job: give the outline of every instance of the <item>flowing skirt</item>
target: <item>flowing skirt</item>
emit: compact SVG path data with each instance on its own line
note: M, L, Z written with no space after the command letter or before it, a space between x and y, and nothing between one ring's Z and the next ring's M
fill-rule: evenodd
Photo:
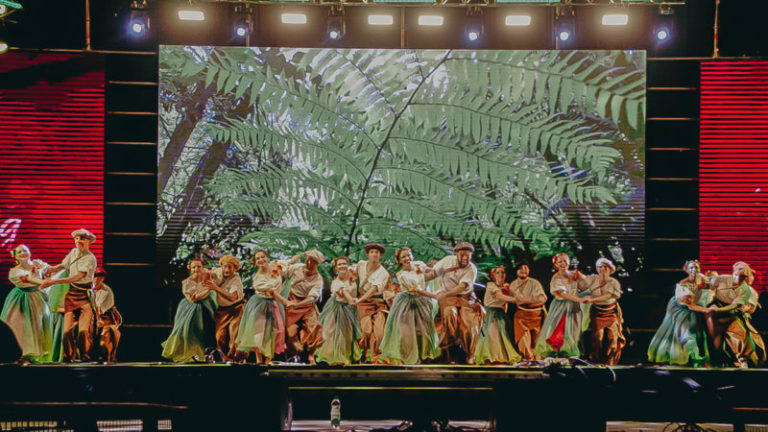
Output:
M582 309L580 303L554 298L547 316L542 327L534 352L535 356L546 357L569 357L581 355Z
M275 354L281 354L286 349L284 318L276 300L257 295L253 295L248 301L244 308L235 344L239 352L248 352L257 349L266 357L273 358Z
M36 287L29 289L14 287L7 296L0 316L0 320L4 321L12 330L22 350L22 357L36 363L41 363L48 360L51 349L50 313L47 303L47 296Z
M189 362L194 360L196 355L201 360L205 357L206 339L204 320L208 320L212 323L214 319L214 312L217 306L212 292L207 298L197 302L191 302L186 297L181 300L178 306L174 321L174 326L168 339L162 343L163 351L161 356L175 362Z
M52 345L47 361L54 362L58 362L62 361L63 349L62 341L63 335L63 329L62 329L64 313L64 307L63 302L69 289L69 283L53 285L45 289L48 296L48 304L51 314L50 322ZM55 277L60 278L67 277L68 273L65 271Z
M666 313L662 323L652 339L647 353L649 362L677 365L686 365L701 366L709 361L709 356L707 346L706 334L697 317L697 313L678 303L675 297L672 297L668 303Z
M333 365L340 364L348 365L359 361L362 355L362 351L357 342L362 336L362 331L360 326L356 308L348 303L331 298L325 305L319 316L319 322L322 329L323 343L315 352L316 360Z
M440 354L439 339L434 323L434 318L436 311L434 304L430 299L420 295L401 291L395 298L387 318L383 338L380 346L383 358L392 363L399 364L417 364L424 360L437 358Z
M478 365L486 363L516 363L521 360L521 356L515 349L513 338L514 331L505 311L501 308L495 307L486 307L486 314L475 351L475 361Z

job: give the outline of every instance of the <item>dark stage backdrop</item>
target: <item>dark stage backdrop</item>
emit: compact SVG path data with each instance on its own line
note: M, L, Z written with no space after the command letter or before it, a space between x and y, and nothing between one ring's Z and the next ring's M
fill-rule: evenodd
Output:
M394 270L391 258L395 247L411 245L418 260L439 259L460 239L475 244L480 275L497 264L533 263L536 277L549 279L552 254L565 250L580 259L580 269L590 271L599 255L611 257L620 267L619 275L630 289L634 278L642 272L644 259L646 63L645 51L512 51L313 49L167 46L160 48L158 168L158 268L175 261L182 274L170 276L171 284L185 275L181 263L198 254L213 260L222 253L233 253L245 261L256 248L286 255L317 247L328 256L350 255L353 260L363 257L362 245L372 240L389 246L384 263Z
M0 63L0 248L0 274L6 275L13 264L9 251L18 244L28 244L34 257L57 265L74 245L70 232L80 227L86 227L100 238L91 248L100 262L102 255L103 225L104 131L104 61L102 56L75 54L36 54L11 52L3 54Z
M700 221L701 257L703 268L729 273L734 262L741 260L748 262L758 271L755 287L762 290L768 289L768 61L714 61L701 63L700 165Z

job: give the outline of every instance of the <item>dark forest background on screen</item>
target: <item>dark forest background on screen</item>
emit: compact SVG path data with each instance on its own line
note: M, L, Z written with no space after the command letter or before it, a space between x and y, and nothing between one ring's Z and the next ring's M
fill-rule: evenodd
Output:
M409 245L417 258L426 261L444 256L457 241L470 241L476 246L475 260L482 273L499 264L531 263L534 277L549 279L552 255L563 250L577 256L580 268L589 271L598 256L609 256L620 266L618 276L631 285L643 266L645 176L645 51L516 51L310 49L164 46L160 51L157 252L162 268L169 262L181 264L194 255L212 258L229 252L246 261L254 249L267 249L275 255L290 255L316 247L329 257L344 255L361 259L365 242L376 241L389 246L383 263L394 270L394 248ZM172 272L162 277L177 284L182 275Z

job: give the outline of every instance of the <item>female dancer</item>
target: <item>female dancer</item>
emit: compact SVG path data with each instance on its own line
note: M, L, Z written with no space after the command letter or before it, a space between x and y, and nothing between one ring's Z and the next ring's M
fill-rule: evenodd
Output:
M285 305L290 304L281 294L283 286L281 273L285 270L276 261L270 262L268 253L265 249L256 252L252 260L258 269L252 280L252 286L255 291L246 304L244 308L236 341L235 341L238 351L246 353L254 350L258 363L269 363L275 354L279 354L285 351L286 346L285 337L284 312L278 304L278 300Z
M43 281L41 271L46 265L38 260L32 261L29 248L25 245L20 245L12 250L11 255L14 259L16 264L9 272L9 279L14 286L6 298L0 317L11 329L22 350L22 362L40 363L48 360L48 356L51 349L50 312L47 303L46 295L38 287Z
M349 269L349 257L343 256L332 259L332 264L337 274L331 285L331 297L325 304L319 318L324 341L315 354L317 362L326 362L331 365L346 365L359 361L362 355L362 351L357 342L362 336L356 309L357 298L355 297L356 289L356 274Z
M585 302L582 297L588 293L579 291L578 280L581 276L578 270L569 271L570 259L566 253L560 253L553 258L553 262L557 271L551 280L550 291L554 297L547 317L544 323L534 351L535 356L546 357L566 357L579 356L581 352L582 311L581 304Z
M486 314L475 351L475 360L477 364L489 363L494 364L516 363L520 361L521 357L514 347L513 337L514 331L505 311L507 303L517 300L504 292L509 293L509 284L505 282L505 270L502 265L491 270L491 276L494 280L487 283L483 302L486 309Z
M162 345L163 349L162 356L175 362L187 362L204 359L206 347L215 347L214 311L217 307L216 300L216 292L212 292L203 284L210 275L204 271L202 261L194 258L189 264L190 276L182 282L182 290L184 297L179 303L175 317L173 328L169 337Z
M596 363L610 365L617 365L623 348L626 344L626 340L623 334L623 317L618 301L621 295L621 288L619 282L610 276L615 272L616 268L612 261L601 257L596 262L595 267L598 273L590 276L584 276L580 282L582 289L590 291L590 296L584 298L584 302L592 305L589 312L590 322L589 326L592 337L590 360Z
M711 291L706 283L706 278L701 272L699 260L690 260L685 263L683 268L689 276L676 284L674 296L669 300L663 322L653 337L647 352L649 361L663 364L702 366L709 362L706 333L703 324L704 313L711 298Z
M403 268L395 274L402 291L396 295L386 321L384 335L380 346L383 359L394 364L416 364L425 360L437 358L440 354L439 339L434 323L434 318L437 312L436 305L432 299L437 300L436 295L426 291L425 273L429 270L423 261L413 261L413 256L410 248L405 247L395 252L396 263Z

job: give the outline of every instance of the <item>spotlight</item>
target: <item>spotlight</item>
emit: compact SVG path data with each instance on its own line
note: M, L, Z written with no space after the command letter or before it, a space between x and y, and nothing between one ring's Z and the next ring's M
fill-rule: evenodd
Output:
M393 15L377 15L373 14L368 16L368 25L380 25L382 26L393 25Z
M670 35L670 30L665 27L660 27L656 29L656 34L655 34L658 41L663 41L667 39Z
M128 33L136 38L144 36L149 31L150 25L150 19L146 10L148 6L146 0L135 0L130 3L131 11L129 16L128 25Z
M0 4L0 16L5 14L7 11L7 6L4 4Z
M252 9L247 6L238 5L235 8L234 34L236 38L245 39L251 34L253 30Z
M654 21L653 34L657 43L661 44L670 41L674 34L674 13L672 8L668 6L667 7L661 6L660 7Z
M330 15L328 18L327 27L327 31L328 37L332 40L338 40L342 38L345 34L345 22L344 18L343 14Z
M505 26L527 26L531 25L532 19L530 15L507 15L505 18Z
M283 13L281 16L281 22L285 24L307 24L307 16L302 13Z
M443 16L439 15L420 15L418 18L418 24L424 26L443 26Z
M179 9L178 12L178 19L185 21L205 21L205 16L204 12L200 10L190 9Z
M628 24L628 14L604 14L601 21L603 26L624 26Z
M562 10L558 13L555 25L555 35L558 41L562 43L567 43L573 40L576 32L575 17L572 9L568 8Z
M465 32L467 39L471 42L477 41L481 37L483 33L483 26L482 15L477 14L468 16L466 21Z
M9 46L6 42L2 41L0 41L0 54L4 53L8 50Z

